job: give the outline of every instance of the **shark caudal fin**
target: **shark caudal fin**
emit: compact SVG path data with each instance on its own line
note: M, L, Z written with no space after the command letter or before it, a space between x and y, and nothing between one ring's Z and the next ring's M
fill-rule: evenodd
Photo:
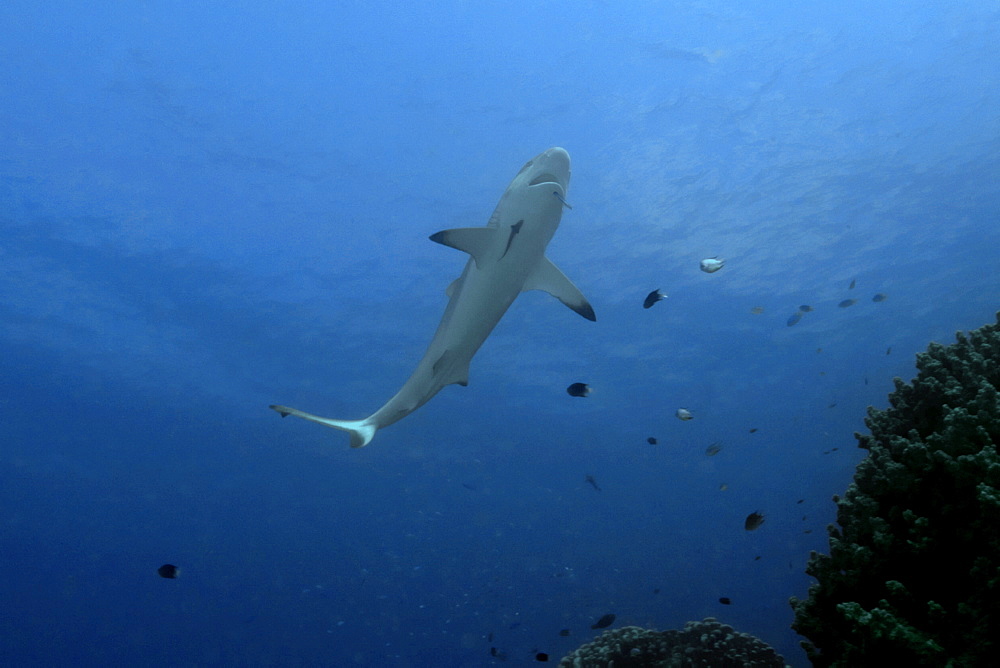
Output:
M291 415L350 433L350 445L354 448L360 448L370 443L378 427L367 420L338 420L325 418L289 407L278 405L269 406L283 417Z

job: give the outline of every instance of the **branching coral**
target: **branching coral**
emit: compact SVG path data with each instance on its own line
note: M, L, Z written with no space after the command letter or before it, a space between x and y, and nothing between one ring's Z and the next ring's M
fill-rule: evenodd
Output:
M1000 312L996 323L957 337L957 343L947 346L934 343L917 357L918 375L909 386L897 378L887 411L869 408L866 423L872 434L855 436L870 455L857 467L854 481L838 504L837 526L830 525L830 556L813 553L806 571L817 579L806 600L791 599L795 614L793 628L811 641L802 644L816 666L900 665L967 666L990 665L996 660L1000 632L1000 395Z

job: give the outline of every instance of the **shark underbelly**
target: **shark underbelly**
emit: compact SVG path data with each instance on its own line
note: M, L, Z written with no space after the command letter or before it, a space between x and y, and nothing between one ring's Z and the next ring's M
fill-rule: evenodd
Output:
M422 406L448 384L467 385L470 362L522 290L528 271L521 269L512 270L493 265L485 269L478 269L474 260L470 259L460 279L460 284L452 296L433 338L417 367L403 386L385 405L367 419L380 428L398 421ZM513 267L525 267L525 258L510 258L521 262Z

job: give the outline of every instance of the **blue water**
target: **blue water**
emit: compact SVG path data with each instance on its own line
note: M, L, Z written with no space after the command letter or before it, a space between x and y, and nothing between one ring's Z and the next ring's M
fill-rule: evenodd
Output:
M903 1L831 3L827 9L773 0L742 9L729 2L471 2L130 3L8 2L0 6L0 427L0 662L6 665L474 666L533 663L536 651L557 658L591 638L597 617L666 630L710 615L770 642L794 665L804 665L787 598L806 595L808 553L826 550L826 527L861 455L854 442L869 404L885 408L893 377L912 378L915 352L993 320L1000 303L1000 91L1000 4ZM520 297L473 361L469 388L452 386L359 451L348 449L346 435L266 410L274 402L341 418L364 418L397 391L429 342L466 255L426 240L440 229L484 225L508 182L531 156L558 144L574 159L568 209L547 253L590 299L599 320L591 324L541 292ZM565 386L582 380L595 389L586 399L568 397ZM641 300L656 287L670 296L647 311ZM726 258L718 274L699 272L700 259ZM182 567L175 581L157 577L163 562ZM767 518L755 533L742 527L753 510ZM785 323L802 303L815 307L791 328ZM684 423L673 416L683 405L696 417Z

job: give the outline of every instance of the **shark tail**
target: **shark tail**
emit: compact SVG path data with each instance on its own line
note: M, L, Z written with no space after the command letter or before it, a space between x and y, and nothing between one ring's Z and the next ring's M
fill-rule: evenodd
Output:
M370 419L360 420L338 420L322 417L292 408L279 405L273 405L269 406L283 417L291 415L350 433L350 444L352 448L360 448L370 443L378 428Z

